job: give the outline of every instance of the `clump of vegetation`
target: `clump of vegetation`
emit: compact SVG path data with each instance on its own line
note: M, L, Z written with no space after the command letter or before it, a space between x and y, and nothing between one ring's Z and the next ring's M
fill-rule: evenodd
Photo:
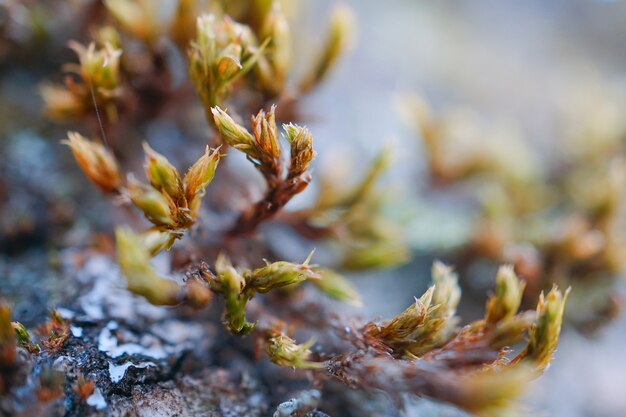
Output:
M432 267L432 285L402 313L388 320L366 322L340 317L318 303L309 311L301 305L305 285L312 286L329 297L351 305L361 305L358 289L341 271L396 267L411 258L401 227L385 215L386 196L378 181L391 164L390 152L382 151L371 163L363 178L350 187L347 180L312 171L315 156L314 133L300 121L297 99L319 87L350 46L353 16L344 5L333 10L326 40L313 58L293 55L290 4L287 0L221 1L179 0L170 14L159 13L160 1L134 0L105 0L94 5L95 15L105 17L92 30L86 46L71 42L80 62L64 66L69 73L63 84L45 84L41 90L47 115L54 121L73 124L65 141L88 180L120 207L133 206L146 218L114 229L117 260L128 290L157 306L219 309L228 337L248 337L250 344L277 366L298 369L321 387L329 381L342 381L348 388L383 391L396 400L409 393L458 406L478 416L514 415L518 399L527 383L541 375L553 358L561 329L569 279L560 280L545 295L531 278L522 282L514 271L528 271L522 263L499 267L494 294L489 297L483 319L463 324L456 311L462 296L456 272L438 261ZM51 355L64 349L70 339L70 323L55 311L32 342L25 326L10 322L10 310L2 305L0 315L0 391L9 391L14 383L16 353L21 349L31 355ZM164 156L144 141L144 181L124 172L133 170L137 157L121 145L142 134L146 124L169 112L190 115L183 123L209 144L186 143L180 153ZM271 223L287 226L307 245L329 244L338 255L330 265L313 264L314 251L302 263L284 259L264 228ZM491 167L490 160L471 161L451 168L447 164L448 150L440 150L438 123L418 117L429 146L432 172L446 181L454 181ZM238 154L245 157L263 178L263 189L256 189L244 198L232 160ZM52 368L39 372L40 401L51 401L63 394L64 377ZM311 206L292 210L287 207L317 176L321 186ZM83 401L95 394L94 383L80 373L65 388ZM176 259L170 274L155 266L154 256L170 251ZM572 249L563 242L549 264L569 278L560 250ZM312 411L322 399L313 394L291 406ZM535 311L520 311L526 287L533 289L526 299L539 299ZM501 246L488 245L498 263L508 263ZM510 181L533 194L541 190L516 177ZM311 62L304 74L293 74L296 59ZM195 161L184 171L175 166L191 152ZM493 226L483 230L509 230ZM469 248L480 247L475 239Z

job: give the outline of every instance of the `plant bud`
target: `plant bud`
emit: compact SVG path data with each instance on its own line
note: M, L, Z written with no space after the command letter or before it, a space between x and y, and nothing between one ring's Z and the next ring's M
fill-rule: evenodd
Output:
M458 277L449 266L437 261L433 265L431 274L435 289L432 301L434 305L441 305L440 313L450 316L454 315L460 300L461 294L461 290L458 284Z
M215 125L223 140L229 145L243 152L253 159L259 159L259 153L257 152L255 138L243 127L238 124L224 111L218 107L213 107L211 111L214 117Z
M529 334L529 341L526 347L514 361L525 360L532 361L539 372L545 370L551 361L557 346L562 323L564 309L570 289L563 294L555 285L545 298L543 292L540 296L536 311L536 320L535 325L531 327Z
M269 113L266 114L263 110L259 111L257 115L252 117L252 128L257 147L258 152L262 155L263 161L271 161L280 157L281 153L280 145L278 139L278 134L275 119L275 106L273 105Z
M216 260L215 268L222 285L222 287L216 288L216 291L224 293L230 293L241 294L246 285L246 280L234 267L229 259L221 253Z
M486 306L486 314L485 318L487 322L492 324L513 317L519 309L521 302L523 293L525 286L525 282L519 280L514 271L512 266L506 265L499 268L496 278L496 285L495 294L488 299Z
M206 187L210 184L213 179L221 157L220 151L220 147L212 150L207 146L204 153L189 169L184 179L184 185L188 206L194 216L198 211L202 197L204 196Z
M174 201L178 201L182 194L182 184L179 173L173 165L161 154L155 151L145 142L143 146L146 157L144 166L147 177L153 187L158 190L167 193Z
M282 261L271 263L266 261L266 266L261 268L256 269L250 272L249 284L251 288L260 293L265 293L277 288L298 284L306 280L320 280L322 276L308 265L313 254L312 252L303 264L298 264Z
M135 206L142 210L147 219L157 226L166 226L173 227L176 223L173 216L171 202L165 195L153 188L136 180L131 176L129 179L126 191Z
M68 132L68 139L62 142L70 147L77 162L87 177L103 191L109 193L118 192L121 184L121 177L116 160L113 154L105 148L102 144L88 140L78 133L74 132Z
M289 176L293 178L298 176L305 172L316 155L316 154L312 147L312 134L308 129L292 124L288 124L283 126L286 133L286 138L291 145L291 163L289 169Z
M114 94L114 90L119 86L119 67L122 51L107 43L101 49L97 50L94 42L90 43L87 48L76 42L71 42L70 47L75 51L79 58L80 64L80 74L84 82L89 85L93 86L94 90L102 95L108 96Z
M277 365L295 368L310 369L314 369L324 367L323 363L317 362L313 362L308 360L311 354L310 347L314 344L311 340L299 345L292 339L285 335L278 335L268 339L266 347L266 352L270 360Z

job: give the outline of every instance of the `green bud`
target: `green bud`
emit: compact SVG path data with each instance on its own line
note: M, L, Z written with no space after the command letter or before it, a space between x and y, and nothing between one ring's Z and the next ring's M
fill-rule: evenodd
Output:
M308 265L314 252L312 252L302 264L298 264L282 261L271 263L266 261L266 266L249 272L249 286L259 293L266 293L274 289L298 284L306 280L317 280L321 279L321 275Z
M210 184L213 179L222 154L219 153L220 148L211 150L207 145L204 153L189 169L184 179L184 187L189 208L195 217L200 206L201 200L205 193L206 187Z
M536 322L531 328L529 334L529 340L526 347L515 360L516 362L520 360L531 361L539 372L545 370L550 363L557 346L562 323L564 309L570 289L568 288L564 295L555 285L545 298L543 292L540 296L536 311Z
M255 139L245 128L238 124L224 111L218 107L213 107L211 111L214 117L215 125L223 139L227 144L245 153L253 159L259 159L259 153L257 152Z
M229 259L225 255L221 254L217 258L215 267L220 281L220 284L214 289L217 291L223 293L233 293L238 294L242 293L246 285L246 280L234 267Z
M175 226L174 216L172 210L172 202L164 195L155 189L136 180L131 176L129 179L126 191L133 204L142 210L147 219L157 226L167 226L171 227Z
M182 185L180 175L174 166L161 154L155 151L145 142L143 146L146 157L144 166L147 177L153 187L168 194L175 202L181 197L182 191Z
M313 362L308 360L311 354L310 348L314 342L311 340L299 345L292 339L285 335L278 335L268 339L266 347L266 352L270 360L277 365L295 368L312 369L321 368L325 364L318 362Z
M29 343L30 341L30 335L24 325L18 322L11 322L12 326L15 332L15 333L18 343L22 344Z
M143 245L140 237L129 229L117 228L115 233L116 238L118 261L122 274L126 277L128 290L147 299L151 303L157 305L176 305L181 301L182 295L180 286L172 280L160 277L150 265L150 253Z
M76 42L70 42L70 47L75 51L79 58L80 64L79 74L85 83L93 88L96 95L100 95L106 98L110 98L118 94L116 90L120 84L120 75L119 71L120 65L121 50L114 47L110 43L105 43L101 49L97 49L94 42L90 43L87 48Z
M485 320L489 323L496 323L514 316L518 311L520 306L525 285L523 281L519 280L514 271L512 266L507 265L499 268L496 278L496 285L495 294L488 299L486 306L486 313Z

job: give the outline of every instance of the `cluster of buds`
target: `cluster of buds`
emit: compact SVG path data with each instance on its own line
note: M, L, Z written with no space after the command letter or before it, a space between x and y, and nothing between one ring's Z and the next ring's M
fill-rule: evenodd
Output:
M213 14L200 16L197 20L196 39L192 42L188 52L190 76L206 110L218 105L223 105L230 92L233 83L251 70L258 59L264 46L259 47L255 35L248 26L237 23L227 16L220 18ZM211 121L210 113L206 116Z
M495 369L501 366L517 364L523 362L532 366L538 373L542 372L552 359L559 337L567 291L564 296L555 286L546 298L541 295L535 316L530 312L518 312L521 302L524 284L515 274L510 266L501 266L496 279L496 291L487 301L485 318L469 324L458 330L455 313L460 297L456 274L442 264L435 264L433 268L434 285L412 306L388 322L381 325L370 323L364 327L366 334L383 343L397 356L428 361L446 361L451 365L478 362L482 364L491 363L490 367ZM527 333L529 341L523 351L513 359L506 359L507 348L519 342Z
M199 270L198 278L193 278L182 284L159 275L150 263L151 255L150 249L142 235L121 228L116 231L118 261L122 274L126 277L128 289L132 292L145 298L151 303L157 305L177 305L183 303L198 308L206 306L212 298L213 292L224 298L224 324L232 334L245 335L254 329L256 324L248 322L246 318L246 305L256 295L287 287L293 287L305 281L317 282L323 280L323 276L316 267L309 265L312 254L302 264L280 261L271 263L267 261L265 266L254 269L236 269L227 257L220 255L215 264L215 273L205 265ZM338 289L332 290L333 282L327 285L327 292L341 293ZM325 276L331 272L324 272Z
M153 255L172 246L175 240L195 223L206 188L213 179L221 156L218 149L206 148L204 153L189 169L183 178L179 172L165 157L144 144L146 159L144 167L149 184L144 184L130 175L126 184L122 184L122 178L114 155L102 145L88 140L78 133L70 132L65 143L70 146L79 165L89 179L105 192L125 194L155 227L143 234L143 240Z
M93 42L87 47L72 41L69 46L77 53L79 60L79 64L68 64L65 70L78 76L82 82L78 83L69 75L65 78L65 86L55 85L43 85L40 90L45 103L45 113L51 118L58 121L65 121L77 119L87 114L90 108L95 104L98 108L102 108L110 121L115 121L117 117L116 101L121 97L120 62L122 51L106 41L99 47Z
M460 289L458 285L458 279L451 269L442 263L437 262L433 265L432 272L433 285L410 307L387 323L376 325L372 323L367 325L368 333L390 347L395 354L412 358L418 358L435 347L443 344L453 336L456 325L455 313L460 299Z
M252 133L236 122L224 111L218 107L212 109L216 127L225 143L234 148L244 153L263 175L268 185L268 189L265 198L241 215L235 227L234 231L238 233L248 233L254 231L259 224L276 213L295 195L303 191L311 181L311 176L308 169L315 155L312 145L312 135L308 129L292 124L284 125L285 137L290 145L290 160L288 166L285 170L282 156L282 148L275 119L275 106L268 112L261 110L257 115L252 117Z
M321 280L320 276L313 267L309 265L312 254L301 264L282 261L271 263L267 262L264 267L251 270L237 270L225 256L220 256L216 262L215 268L216 274L206 270L200 271L212 290L224 297L225 303L224 321L227 328L234 334L245 335L255 328L255 323L251 323L246 320L245 312L246 304L258 293L265 293L282 288L295 286L305 281L312 281Z

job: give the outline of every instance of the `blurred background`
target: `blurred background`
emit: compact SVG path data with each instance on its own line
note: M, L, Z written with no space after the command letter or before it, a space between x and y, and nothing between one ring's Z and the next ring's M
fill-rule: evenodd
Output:
M342 157L349 158L358 167L361 160L373 157L387 142L393 144L396 161L387 178L388 184L402 194L420 200L426 187L425 156L419 138L404 122L398 102L403 95L414 93L426 96L435 109L458 105L469 106L492 120L504 121L520 131L524 139L538 149L544 164L549 164L567 145L559 135L564 109L600 109L607 98L620 103L622 112L617 115L621 123L625 121L626 41L626 3L622 1L563 0L549 1L400 1L355 0L349 3L357 13L358 38L353 51L326 86L306 101L306 109L319 119L312 127L319 145L342 148ZM543 377L535 383L528 399L533 415L592 417L626 415L626 358L621 354L626 343L626 318L622 317L589 337L566 325L554 363ZM466 221L453 214L440 214L451 209L437 205L433 207L425 201L411 224L411 237L418 254L417 260L397 271L373 273L357 280L366 305L373 315L387 317L400 311L425 289L429 279L430 258L418 257L433 248L447 245L451 236L462 235L467 228ZM325 1L308 6L321 14L333 2ZM323 166L326 153L321 149L318 163ZM472 312L468 311L462 316L470 320Z
M394 149L394 163L384 179L388 191L402 202L390 215L401 221L415 255L413 261L397 269L354 274L353 279L362 293L365 307L357 313L364 317L388 317L401 311L427 288L431 263L465 240L474 221L457 201L431 192L425 150L419 133L406 121L406 96L418 95L428 100L435 112L459 105L477 112L487 125L496 125L513 134L536 151L538 166L551 167L571 144L562 136L564 123L576 132L580 116L594 111L600 126L624 127L626 110L626 1L577 0L486 0L480 1L354 0L347 2L356 12L358 31L353 48L324 86L302 101L301 110L315 136L318 155L316 170L339 165L346 172L364 172L364 161L374 158L386 145ZM13 179L0 187L0 226L3 236L0 257L1 291L16 300L16 315L27 323L41 313L33 304L52 305L72 297L70 283L49 266L56 258L47 246L34 248L22 239L11 239L26 230L35 240L52 235L63 246L88 244L91 229L108 230L116 220L106 214L109 207L81 176L67 151L58 144L65 131L43 119L37 85L62 63L72 59L72 53L66 50L53 59L46 55L59 52L59 48L41 51L45 65L30 64L26 72L14 62L0 62L0 153L0 176ZM623 314L608 325L590 334L566 324L554 363L525 399L532 414L561 417L617 417L626 415L626 357L622 353L626 344L626 319ZM307 35L296 39L296 50L314 50L323 35L319 25L335 0L304 1L299 23ZM472 282L460 315L468 321L480 317L488 283L471 292ZM457 415L445 408L431 409L422 402L408 405L406 415ZM153 129L151 138L167 153L167 134L178 134L172 126L162 124ZM306 206L315 196L314 186L289 207ZM47 226L68 224L73 217L73 226L60 237ZM29 280L48 287L44 295L37 286L25 294L22 284ZM63 285L70 294L57 295L55 288ZM624 285L620 280L617 291L624 294Z

